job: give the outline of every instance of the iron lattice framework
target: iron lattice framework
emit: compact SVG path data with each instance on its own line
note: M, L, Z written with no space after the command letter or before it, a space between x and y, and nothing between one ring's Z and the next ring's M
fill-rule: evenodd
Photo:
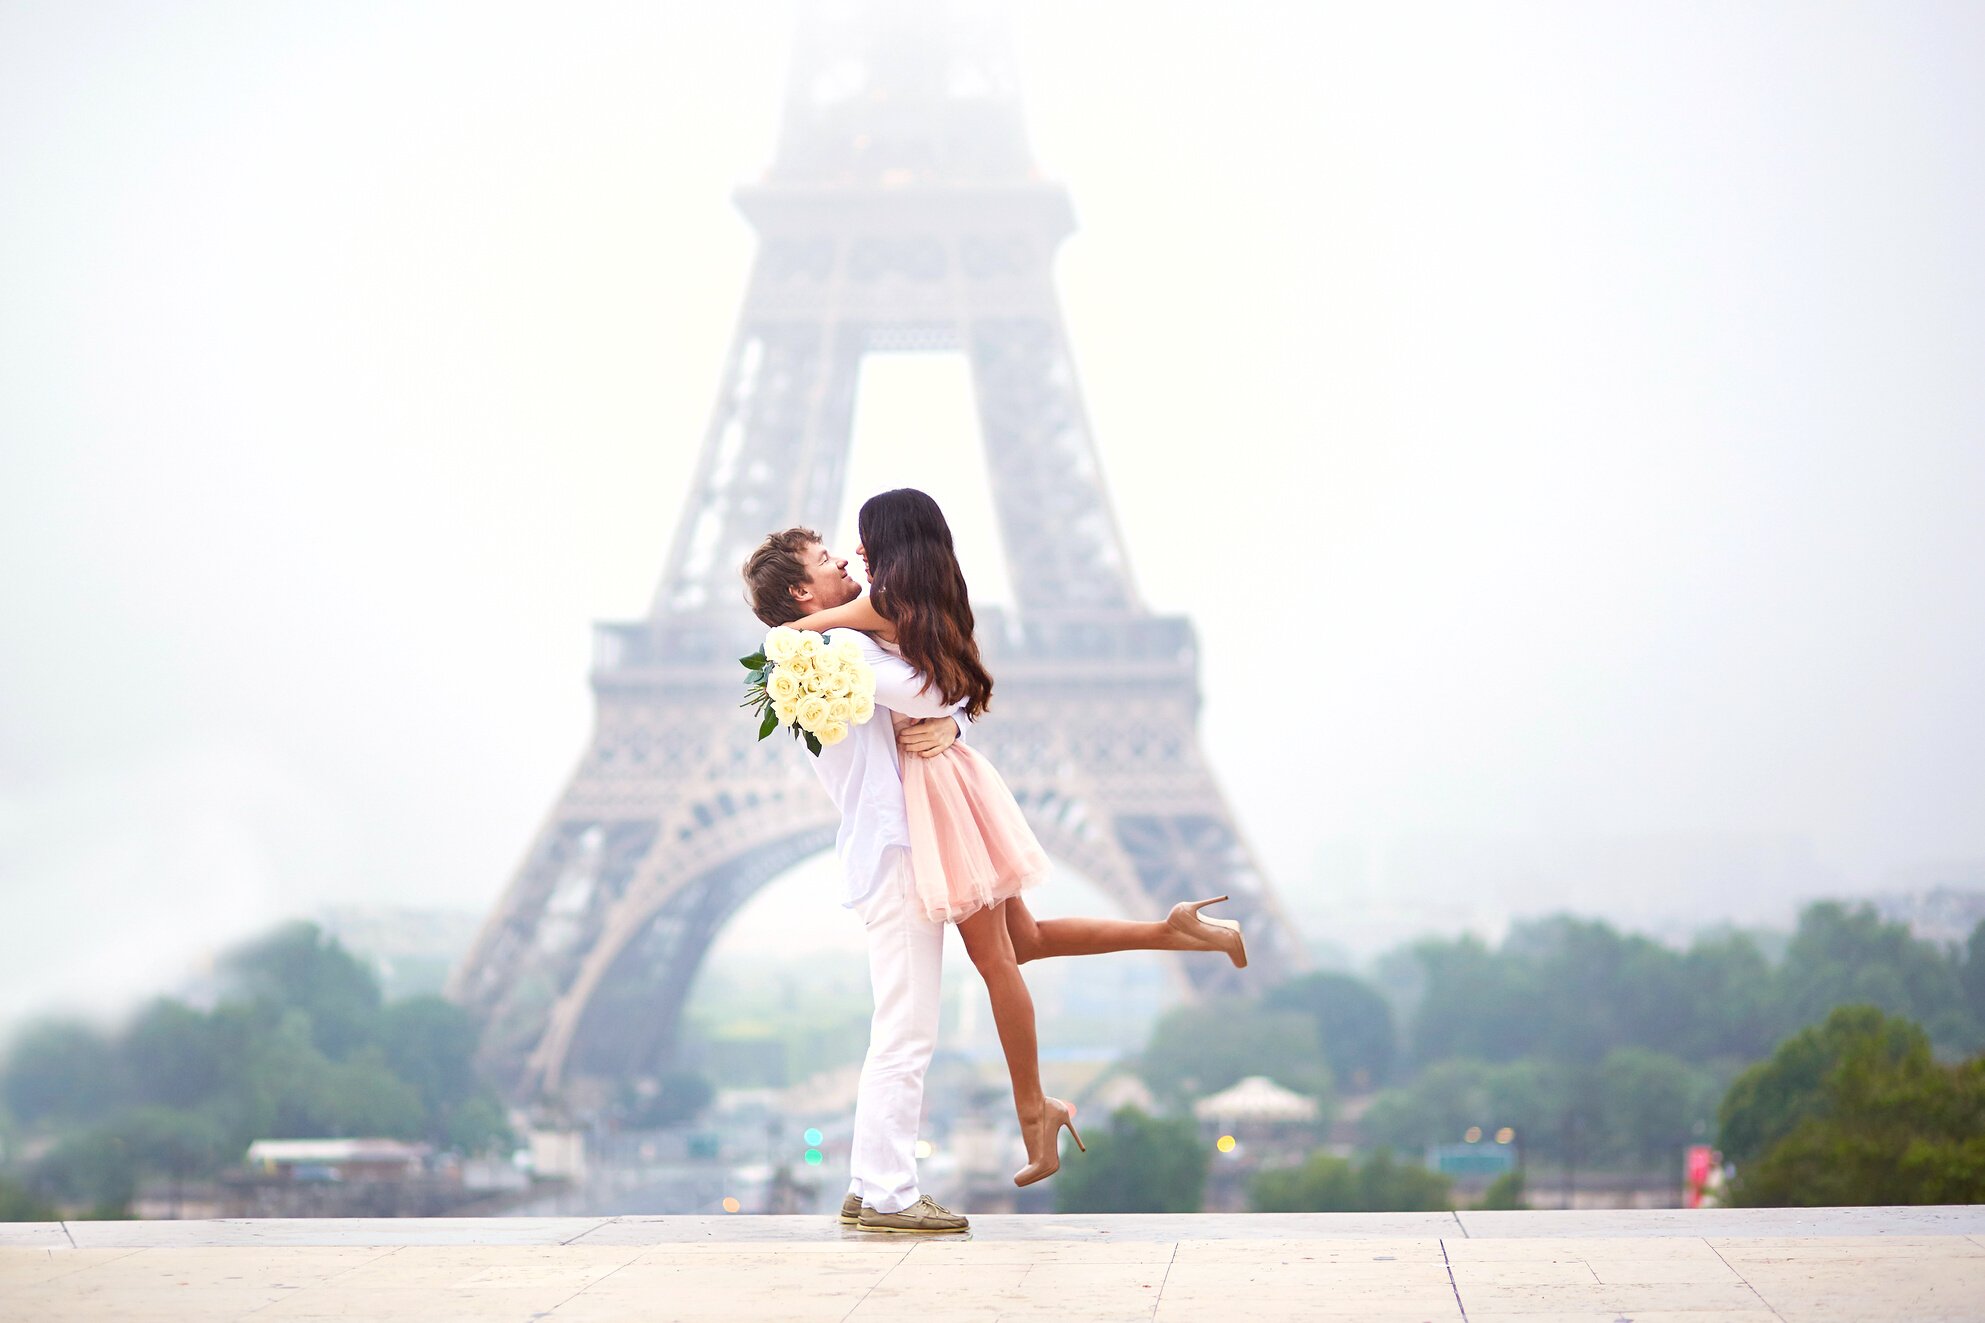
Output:
M1254 985L1299 965L1300 951L1210 775L1196 740L1197 642L1187 619L1153 615L1139 604L1096 458L1052 281L1051 257L1074 225L1066 190L1039 178L1027 144L1013 61L1002 32L925 0L876 23L874 11L812 14L799 35L778 156L765 182L736 195L762 240L692 489L649 617L597 628L593 678L597 715L591 745L449 989L484 1019L486 1059L520 1098L658 1070L671 1054L681 1008L709 943L730 915L774 875L831 845L838 818L790 741L757 742L739 712L736 658L753 645L759 628L742 607L738 566L768 530L830 518L841 500L859 369L871 351L942 350L967 355L1016 610L981 612L980 643L999 685L995 710L973 736L1006 777L1049 853L1094 881L1128 914L1157 916L1178 899L1225 893L1248 928ZM1238 976L1223 960L1180 960L1175 966L1197 993L1233 986Z

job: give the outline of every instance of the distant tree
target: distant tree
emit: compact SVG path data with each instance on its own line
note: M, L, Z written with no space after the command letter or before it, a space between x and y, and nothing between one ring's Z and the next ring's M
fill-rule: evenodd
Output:
M1413 1151L1435 1143L1458 1141L1469 1126L1491 1121L1487 1080L1496 1068L1482 1061L1452 1058L1428 1065L1408 1084L1383 1091L1366 1109L1358 1122L1364 1141Z
M1946 1051L1968 1052L1985 1042L1985 934L1960 953L1914 938L1905 925L1882 921L1872 909L1828 903L1808 907L1776 966L1749 935L1726 933L1704 938L1683 953L1595 921L1555 916L1518 924L1497 950L1472 937L1424 941L1412 947L1410 972L1394 956L1381 963L1384 981L1412 1006L1405 1036L1413 1062L1423 1065L1450 1058L1507 1061L1540 1056L1574 1069L1594 1069L1614 1048L1641 1047L1726 1070L1757 1059L1800 1024L1816 1022L1837 1004L1866 1003L1919 1020Z
M228 1045L217 1031L215 1018L174 1000L160 998L145 1006L118 1038L118 1050L134 1095L139 1102L174 1107L191 1107L212 1098L228 1081Z
M1383 1084L1391 1075L1398 1044L1391 1006L1379 992L1364 981L1345 974L1323 972L1303 976L1284 983L1269 992L1262 1003L1269 1010L1297 1012L1309 1016L1316 1024L1322 1052L1335 1083L1361 1091Z
M1966 997L1968 1009L1975 1023L1985 1027L1985 920L1981 920L1973 929L1965 946L1960 978Z
M478 1152L511 1139L501 1103L475 1070L478 1030L465 1009L436 996L418 996L384 1006L379 1022L379 1043L386 1064L396 1078L414 1085L427 1118L427 1139L440 1146Z
M1383 1091L1359 1120L1364 1140L1412 1152L1433 1144L1459 1142L1471 1126L1492 1132L1506 1126L1514 1129L1530 1154L1553 1157L1567 1102L1566 1071L1549 1062L1532 1059L1501 1064L1458 1059L1438 1062L1421 1072L1409 1085Z
M59 1220L60 1213L56 1206L27 1186L0 1174L0 1222L49 1222Z
M1917 1026L1869 1007L1836 1008L1824 1024L1792 1036L1769 1061L1740 1076L1724 1103L1725 1153L1739 1159L1731 1197L1742 1206L1808 1206L1985 1203L1985 1055L1949 1067L1934 1060L1928 1036Z
M1662 1045L1682 1057L1700 1062L1714 1060L1749 1063L1768 1054L1781 1035L1783 1019L1776 971L1753 939L1745 934L1728 933L1697 941L1681 958L1681 982L1676 994L1686 1023L1672 1043Z
M283 1120L278 1122L277 1137L386 1137L414 1140L429 1138L430 1131L417 1089L394 1075L375 1049L366 1049L343 1061L325 1063L283 1095Z
M1608 1053L1599 1070L1599 1133L1594 1155L1598 1160L1643 1171L1679 1165L1688 1141L1699 1135L1707 1137L1714 1119L1717 1100L1715 1079L1708 1073L1668 1054L1631 1046Z
M112 1129L102 1127L65 1136L30 1168L30 1186L37 1191L63 1203L86 1208L91 1219L111 1219L125 1217L136 1188L137 1166L126 1140Z
M114 1039L80 1023L53 1020L29 1027L0 1061L0 1114L10 1130L47 1133L56 1142L25 1170L31 1194L108 1217L122 1215L141 1174L176 1180L208 1175L238 1160L253 1139L375 1136L427 1141L471 1154L515 1145L502 1102L474 1070L477 1030L463 1010L429 995L383 1006L371 971L312 925L292 923L228 956L224 966L232 990L209 1012L164 998L146 1005Z
M1870 905L1851 907L1827 901L1807 907L1802 914L1781 970L1786 1030L1821 1021L1838 1005L1868 1005L1921 1024L1935 1044L1966 1053L1979 1047L1980 1027L1969 1008L1960 963L1934 944L1913 937L1906 924L1884 921Z
M1733 1081L1719 1108L1719 1147L1726 1158L1742 1167L1762 1156L1802 1124L1821 1117L1828 1109L1827 1088L1830 1078L1851 1050L1865 1054L1871 1050L1898 1062L1928 1044L1920 1028L1904 1020L1890 1018L1874 1007L1841 1007L1832 1012L1823 1023L1803 1029L1782 1043L1769 1060L1750 1067Z
M1424 977L1408 1037L1413 1060L1420 1065L1451 1058L1503 1061L1529 1055L1539 1047L1549 1009L1548 998L1540 995L1531 971L1520 961L1504 959L1472 935L1453 941L1425 941L1413 947Z
M0 1101L19 1123L30 1126L53 1119L85 1123L98 1119L122 1103L126 1095L125 1078L111 1040L90 1025L74 1020L45 1020L28 1026L13 1042L0 1071Z
M1116 1111L1105 1127L1084 1127L1087 1154L1067 1154L1054 1181L1058 1213L1120 1212L1135 1213L1186 1213L1199 1211L1203 1198L1209 1150L1191 1119L1154 1118L1131 1106Z
M508 1122L504 1108L493 1094L486 1092L472 1097L450 1109L447 1115L446 1128L439 1141L445 1147L466 1155L511 1151L517 1147L517 1139Z
M241 1158L243 1149L235 1145L223 1124L211 1115L197 1111L148 1105L119 1115L106 1129L122 1140L126 1154L139 1170L178 1180L204 1177Z
M1690 1003L1684 994L1685 978L1680 954L1641 936L1621 934L1603 922L1560 916L1518 925L1503 945L1504 958L1525 963L1537 1015L1537 1048L1543 1055L1570 1066L1596 1066L1609 1051L1626 1044L1668 1049L1686 1034Z
M1452 1208L1450 1179L1419 1165L1396 1161L1389 1148L1380 1148L1359 1164L1320 1151L1312 1154L1300 1167L1263 1170L1249 1184L1250 1207L1257 1212L1393 1211L1442 1211Z
M1485 1210L1525 1210L1530 1207L1525 1196L1525 1182L1523 1172L1519 1169L1512 1169L1496 1177L1486 1189L1481 1200L1475 1207Z
M1179 1100L1215 1093L1250 1075L1267 1075L1285 1087L1316 1096L1327 1095L1331 1082L1314 1019L1304 1013L1265 1010L1246 998L1213 998L1169 1011L1155 1026L1141 1059L1140 1074L1160 1095Z
M355 1051L348 1060L334 1061L318 1050L311 1037L311 1022L303 1012L292 1011L253 1043L244 1093L236 1100L240 1116L253 1131L249 1138L382 1137L416 1140L427 1137L426 1118L418 1090L393 1074L376 1045Z
M223 973L247 996L307 1015L312 1042L327 1056L338 1060L373 1038L381 1001L379 986L370 969L312 923L298 922L283 925L273 933L235 950L222 963Z

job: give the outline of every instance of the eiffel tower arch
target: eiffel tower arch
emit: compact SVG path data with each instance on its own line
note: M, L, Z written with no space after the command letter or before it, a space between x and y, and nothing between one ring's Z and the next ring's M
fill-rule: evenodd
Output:
M972 738L1003 772L1050 855L1089 877L1128 915L1158 915L1178 899L1225 893L1248 931L1252 965L1244 976L1218 960L1171 961L1190 994L1266 984L1303 963L1298 940L1254 862L1199 748L1196 634L1186 618L1153 614L1138 600L1094 448L1052 279L1053 253L1075 225L1067 191L1039 177L1027 142L1014 62L1002 29L927 0L878 18L873 7L816 11L801 20L776 159L764 182L737 191L736 202L761 238L701 457L652 607L644 620L597 625L592 676L597 718L588 748L449 987L482 1018L486 1063L522 1098L658 1070L673 1050L681 1009L710 942L733 913L773 876L832 845L837 818L800 753L782 739L759 744L739 711L741 655L760 631L742 604L739 565L768 530L824 522L841 506L860 365L868 353L911 350L961 353L969 362L991 494L1011 578L1014 609L980 611L980 645L998 684L994 709Z

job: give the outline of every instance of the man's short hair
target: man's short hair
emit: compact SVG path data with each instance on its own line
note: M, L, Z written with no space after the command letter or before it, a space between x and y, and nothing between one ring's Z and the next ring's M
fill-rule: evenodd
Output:
M755 615L767 626L786 625L808 613L793 596L793 590L808 585L810 568L802 558L806 548L822 541L820 534L812 529L793 527L769 535L750 555L743 567L747 599Z

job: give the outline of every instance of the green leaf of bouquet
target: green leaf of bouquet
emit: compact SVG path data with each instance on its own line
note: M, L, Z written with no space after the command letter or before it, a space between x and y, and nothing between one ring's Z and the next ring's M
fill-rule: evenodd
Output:
M758 739L762 740L768 737L777 729L778 723L776 712L768 708L765 712L758 731Z
M822 750L822 746L816 737L810 732L802 732L806 746L812 755L818 757Z
M766 665L767 659L762 650L738 659L747 670L756 670L763 669Z

